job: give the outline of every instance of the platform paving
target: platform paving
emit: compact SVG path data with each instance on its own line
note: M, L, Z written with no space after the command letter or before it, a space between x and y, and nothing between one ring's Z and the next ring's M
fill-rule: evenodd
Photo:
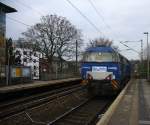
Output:
M26 84L22 84L12 85L0 87L0 93L5 93L10 92L19 91L27 89L35 88L39 87L52 85L55 84L60 84L66 82L79 80L82 78L77 77L79 78L73 78L61 79L57 80L45 81L35 81L31 83Z
M117 106L118 107L114 110L113 114L107 123L99 124L97 125L150 125L150 83L149 83L144 79L134 79L136 80L131 80L131 81L123 97L120 102Z
M146 80L140 80L139 83L139 125L150 125L150 83L146 82Z

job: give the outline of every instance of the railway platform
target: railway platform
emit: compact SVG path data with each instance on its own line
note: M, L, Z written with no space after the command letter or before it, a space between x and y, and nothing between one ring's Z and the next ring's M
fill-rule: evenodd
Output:
M116 99L109 108L106 112L98 122L97 125L150 125L150 83L148 82L144 79L132 79L126 86Z
M66 79L55 80L47 81L35 81L31 83L25 84L21 84L6 86L0 87L0 94L10 93L19 91L32 89L44 87L58 85L65 83L67 83L65 84L77 81L79 81L82 79L80 78L68 78Z

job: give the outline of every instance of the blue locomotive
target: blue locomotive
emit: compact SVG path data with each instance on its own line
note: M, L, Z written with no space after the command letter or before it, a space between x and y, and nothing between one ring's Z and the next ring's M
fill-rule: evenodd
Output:
M123 56L117 52L111 47L103 46L99 47L92 47L87 49L84 54L83 58L83 62L81 66L81 73L83 81L89 84L90 84L91 88L95 86L94 90L97 94L98 93L104 94L110 92L116 92L122 89L129 80L130 78L131 66L129 61Z

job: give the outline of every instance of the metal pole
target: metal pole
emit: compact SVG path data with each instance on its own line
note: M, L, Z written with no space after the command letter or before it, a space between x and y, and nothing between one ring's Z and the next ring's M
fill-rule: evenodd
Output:
M143 40L140 40L141 44L141 58L140 71L140 77L142 75L143 77L143 71L142 73L143 69L142 71L143 67Z
M8 58L7 67L7 75L6 79L7 77L6 83L7 87L9 84L9 80L10 76L9 78L10 74L10 70L9 61L10 56L9 58L9 47L8 49L8 56L7 60Z
M143 65L142 66L143 58L143 40L139 40L141 41L124 41L127 42L141 42L141 53L138 53L141 59L140 62L141 60L141 68L142 70ZM127 44L126 47L128 47ZM146 34L148 33L143 33ZM135 50L134 49L134 51L135 51ZM140 71L141 71L141 70L140 70Z
M149 80L149 51L148 38L148 32L145 32L143 33L147 35L147 80Z
M58 77L58 73L57 69L58 71L57 65L58 65L56 60L56 68L55 66L56 70L55 68L56 72L56 77L55 75L56 79L58 79L57 75Z
M10 45L9 47L10 38L7 42L8 46L7 53L7 75L6 79L7 77L6 82L7 87L10 83Z
M143 40L141 40L141 62L143 62Z
M78 63L77 65L78 61L78 50L77 49L78 43L76 39L76 73L77 71Z
M147 34L147 68L148 66L147 77L149 81L149 50L148 37L148 31Z

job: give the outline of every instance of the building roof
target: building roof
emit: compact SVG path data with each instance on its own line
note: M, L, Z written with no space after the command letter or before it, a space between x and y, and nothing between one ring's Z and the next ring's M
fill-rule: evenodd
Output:
M111 47L101 46L103 47L92 47L87 49L86 52L108 52L111 53L116 51Z
M11 7L6 5L1 2L0 3L0 10L2 7L2 10L6 13L17 12L17 10Z

